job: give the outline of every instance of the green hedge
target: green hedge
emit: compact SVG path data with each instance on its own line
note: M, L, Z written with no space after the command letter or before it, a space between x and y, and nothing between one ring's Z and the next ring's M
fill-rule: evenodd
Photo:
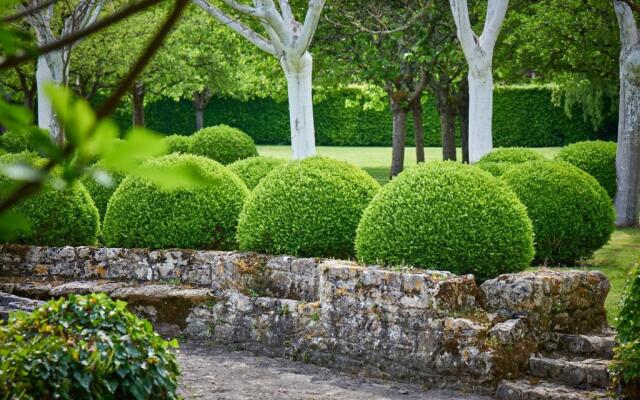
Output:
M582 113L578 110L573 114L577 116L571 119L566 116L563 109L552 104L550 89L545 87L504 87L496 89L494 97L494 147L520 146L529 147L561 146L572 142L597 138L609 138L614 132L594 131L593 127L582 119ZM315 104L316 141L318 145L390 146L392 125L390 110L364 110L360 107L345 107L346 99L356 100L356 89L349 89L327 96ZM205 126L227 124L248 133L257 144L290 144L288 106L286 102L279 102L269 99L256 99L245 102L227 98L214 98L205 110ZM196 131L193 105L188 100L175 102L168 98L149 104L145 110L149 128L168 134L190 134ZM425 144L429 146L440 146L439 120L433 99L425 95L424 112ZM123 128L130 125L131 115L129 109L120 111L118 119ZM408 145L413 145L412 123L409 123Z

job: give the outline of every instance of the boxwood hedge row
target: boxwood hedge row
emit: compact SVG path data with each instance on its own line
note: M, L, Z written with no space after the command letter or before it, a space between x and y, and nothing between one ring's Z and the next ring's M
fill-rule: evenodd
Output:
M561 107L554 106L551 100L551 90L546 87L498 87L494 96L494 147L510 147L514 146L535 147L561 146L572 142L597 138L610 138L615 129L601 128L597 130L583 120L581 110L576 110L573 118L568 118ZM356 100L356 88L333 93L316 102L314 107L317 145L386 146L391 144L391 116L389 110L365 110L361 107L345 107L345 100ZM204 121L206 126L227 124L248 133L257 144L288 144L290 139L288 107L286 102L277 102L271 99L255 99L246 102L232 99L214 98L205 110ZM175 102L169 98L148 104L145 110L149 128L168 134L190 134L196 131L193 106L190 101ZM433 99L425 95L424 111L425 145L430 146L440 146L440 122ZM128 126L131 120L129 109L121 109L118 118L123 127ZM412 123L409 123L408 145L413 145Z

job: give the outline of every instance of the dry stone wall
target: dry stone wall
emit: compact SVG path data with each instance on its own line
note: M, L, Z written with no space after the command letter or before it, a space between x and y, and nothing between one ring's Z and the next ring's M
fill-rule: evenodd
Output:
M0 247L0 291L39 300L74 293L104 292L116 298L128 301L133 310L152 321L164 335L188 337L276 356L285 356L371 376L414 381L434 387L483 387L490 391L500 379L516 377L525 369L531 353L568 333L598 332L607 326L603 303L610 288L606 278L598 272L577 271L557 272L546 270L501 276L478 286L472 275L458 276L446 272L408 269L391 270L344 261L272 256L250 253L204 251L121 249L79 247L49 248L7 245Z

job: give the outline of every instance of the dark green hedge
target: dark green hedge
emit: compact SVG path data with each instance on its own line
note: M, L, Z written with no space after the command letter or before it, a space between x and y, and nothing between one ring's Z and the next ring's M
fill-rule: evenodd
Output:
M561 146L576 141L609 137L603 130L595 132L591 125L583 121L580 110L575 112L576 117L571 119L566 116L563 109L552 104L550 89L542 87L505 87L496 89L494 99L494 147L522 146L527 147ZM388 108L382 111L364 110L359 107L345 107L345 99L355 99L355 90L344 90L328 96L315 104L316 141L318 145L391 146L391 115ZM276 102L270 99L256 99L246 102L230 99L214 98L205 110L205 126L224 124L236 127L249 134L257 144L286 144L290 142L288 107L286 102ZM168 98L149 104L146 108L146 119L149 128L168 134L190 134L196 130L193 106L189 101L174 102ZM429 146L440 146L439 120L433 100L425 96L424 110L425 144ZM120 110L119 120L124 128L131 124L130 110ZM412 123L409 123L408 145L413 145Z

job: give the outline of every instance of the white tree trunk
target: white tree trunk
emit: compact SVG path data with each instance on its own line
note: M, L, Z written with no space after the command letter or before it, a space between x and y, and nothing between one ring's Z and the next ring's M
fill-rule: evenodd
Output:
M457 35L460 42L469 67L469 86L469 162L473 163L492 150L492 127L493 93L492 61L495 44L505 16L508 5L508 0L488 0L487 11L483 31L479 38L473 31L469 17L467 0L449 0L457 31Z
M618 137L616 163L617 177L617 191L615 200L616 218L616 226L638 226L640 219L640 62L640 42L635 20L629 6L621 1L614 1L614 6L619 22L622 47L620 58L620 96Z
M303 159L315 155L315 138L313 108L312 91L312 64L313 60L311 54L306 52L300 60L292 66L285 62L282 63L288 86L292 155L293 160Z
M38 108L38 125L41 129L48 130L51 140L55 143L62 143L61 133L62 135L60 124L58 120L55 116L51 102L46 92L46 87L50 84L54 84L61 85L65 80L65 71L62 51L55 51L38 58L36 75Z
M274 56L279 60L284 71L288 86L291 133L292 159L301 159L315 155L315 138L312 95L312 57L308 50L316 30L325 0L307 0L307 10L303 23L296 21L289 0L278 0L278 7L273 0L252 0L253 6L234 0L222 0L224 4L247 17L257 20L264 29L266 37L226 13L206 0L193 0L193 2L202 8L213 17L262 50Z
M468 74L469 90L469 162L474 163L478 161L486 154L492 151L492 122L493 100L493 80L490 66L480 73Z

